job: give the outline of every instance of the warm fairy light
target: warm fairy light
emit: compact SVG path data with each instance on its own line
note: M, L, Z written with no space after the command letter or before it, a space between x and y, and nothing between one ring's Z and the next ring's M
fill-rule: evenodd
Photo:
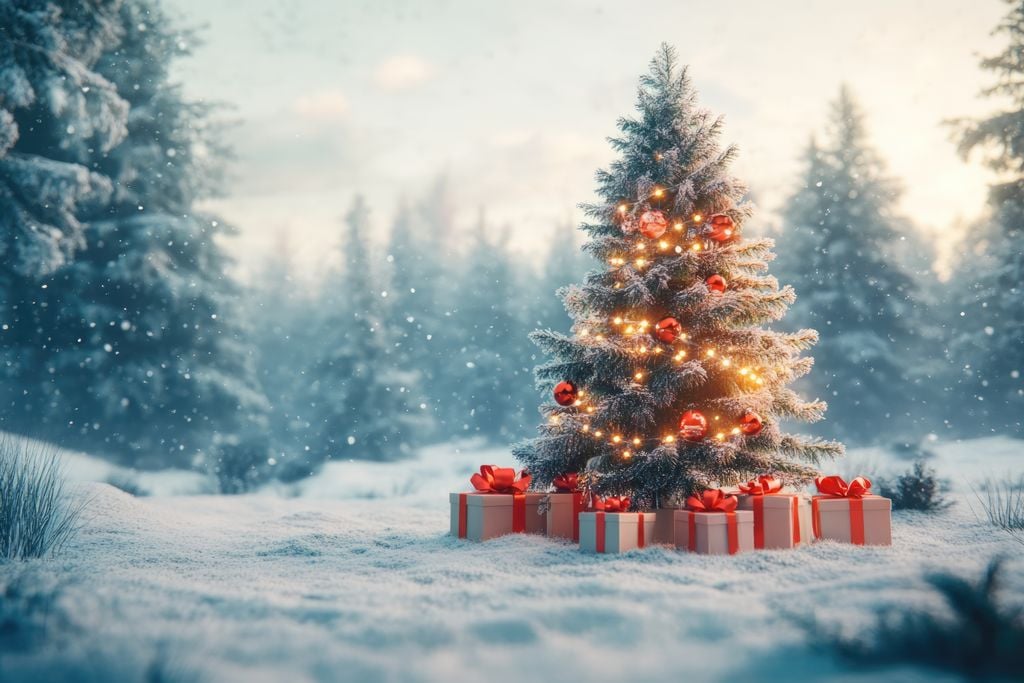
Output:
M584 337L588 336L589 332L590 331L586 328L582 328L578 333L580 337Z
M588 426L590 425L583 425L581 429L582 429L583 432L589 432L590 427Z
M654 352L655 354L659 354L663 352L662 346L661 348L660 346L654 348Z
M684 357L685 359L686 354L685 350L680 350L673 358L677 361L681 361Z
M677 231L681 232L684 228L684 223L682 222L676 222L674 225L674 229Z
M668 435L664 437L663 441L666 443L672 443L675 441L675 437L672 435Z
M660 153L656 153L655 155L655 159L658 161L660 161L663 159L663 155Z
M721 432L719 432L716 436L717 439L720 440L724 440L725 436L725 434Z
M557 415L552 415L549 419L550 424L555 425L559 424L559 419Z
M657 198L661 198L664 194L664 190L661 188L656 188L653 193L653 196Z
M612 438L612 442L617 444L621 442L622 438L620 435L614 435Z
M643 373L639 371L635 373L634 378L637 380L641 380L643 377Z
M636 266L641 268L645 266L647 262L644 258L637 258L635 262Z
M759 385L763 385L764 382L762 378L758 377L755 382Z
M623 265L626 261L622 258L618 257L614 257L609 260L609 261L611 265Z
M731 364L731 360L727 358L722 360L722 366L725 367L729 367Z
M682 247L677 245L674 250L677 254L681 254L683 252L683 248Z
M574 407L576 407L581 406L583 402L581 400L577 400L573 403Z
M600 430L598 430L594 432L595 437L596 437L600 438L603 434L604 433Z
M620 204L618 207L618 212L621 214L625 214L628 208L626 204Z
M693 215L693 220L695 223L699 223L703 220L703 216L699 213L697 213Z
M699 242L694 242L691 247L693 251L699 251L703 248Z
M706 351L706 355L710 358L715 356L715 349L711 348Z
M645 248L645 243L641 241L636 244L636 249L639 250L644 250Z
M624 332L627 334L633 334L635 331L635 327L634 329L633 325L630 325L625 328Z
M713 419L717 421L721 419L721 416L719 415L715 415Z
M745 376L746 375L749 373L749 368L743 367L739 372L740 374Z
M596 337L597 340L600 341L604 341L605 337L604 335L600 334L599 333Z
M624 450L622 454L622 458L629 459L631 456L631 452L628 450Z
M621 317L617 316L612 320L615 325L619 325L623 323L623 319Z
M622 283L620 282L616 282L614 288L615 289L621 289L622 287Z
M639 446L641 443L641 439L639 438L634 438L632 441L632 442L635 446Z
M680 339L684 341L688 339L688 335L685 333L681 333L680 335Z
M740 428L736 427L734 427L731 432L733 435L737 435L741 432Z
M642 354L644 354L648 352L648 348L643 346L642 346L638 348L638 352Z
M660 250L664 251L668 249L671 245L666 241L665 240L661 240L658 245Z
M595 412L595 407L591 406L589 406L585 409L588 413L592 413Z

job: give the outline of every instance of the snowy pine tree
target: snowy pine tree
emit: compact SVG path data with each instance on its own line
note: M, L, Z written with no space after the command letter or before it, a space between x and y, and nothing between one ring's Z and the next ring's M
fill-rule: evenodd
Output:
M111 150L125 137L128 107L114 86L94 68L104 49L120 40L119 0L89 0L61 5L27 0L0 0L0 252L5 266L0 273L0 372L6 428L18 429L37 420L39 401L31 386L45 373L38 334L41 305L38 279L66 263L84 243L80 212L86 204L103 204L112 189L110 180L93 170L93 157Z
M216 240L229 231L218 219L198 212L196 202L216 192L219 167L210 160L223 155L207 106L187 101L168 75L172 61L186 53L189 35L176 30L153 0L128 0L119 8L120 40L106 48L94 65L98 73L120 93L129 107L126 139L108 151L98 150L90 166L112 182L114 190L108 202L79 209L85 241L75 258L43 279L42 310L38 330L46 373L40 377L46 402L40 423L67 429L54 437L81 444L102 443L107 451L139 465L189 464L203 451L212 459L215 444L237 444L244 431L261 426L266 403L255 380L252 353L244 342L245 330L238 315L239 291L227 273L232 262Z
M830 134L825 144L811 143L805 155L802 185L785 207L777 270L781 278L794 287L799 297L787 322L795 326L812 326L820 330L815 372L797 385L807 393L826 397L836 418L829 423L830 432L861 441L890 438L908 428L915 395L912 357L920 351L914 310L916 286L912 276L905 271L894 254L907 225L894 213L898 188L885 174L882 162L868 144L862 115L845 86L832 108Z
M960 122L960 150L966 159L976 149L988 153L986 164L1000 175L1000 181L991 186L989 194L990 216L968 236L968 243L961 252L970 254L972 245L988 239L988 259L964 258L953 280L954 311L950 325L950 352L959 372L961 390L950 413L963 433L991 430L1021 432L1024 427L1022 412L1024 405L1024 299L1024 250L1020 249L1024 231L1024 91L1024 1L1012 0L1010 11L996 29L1009 42L1003 51L982 61L982 68L994 75L995 83L984 93L1007 103L1005 108L979 120Z
M330 285L336 295L323 330L324 355L311 371L319 435L315 451L321 459L356 458L379 460L393 460L405 456L425 423L418 409L411 404L410 385L415 382L415 375L404 372L396 365L384 320L387 313L378 276L372 269L368 243L369 212L362 198L357 196L345 219L344 265L339 279Z
M569 287L563 296L574 321L572 337L547 330L534 333L533 339L554 358L537 369L542 386L556 389L556 402L542 406L547 418L539 437L516 446L515 453L533 476L533 486L544 489L561 473L583 471L586 485L597 494L627 494L641 510L667 499L770 471L791 482L805 482L816 473L814 463L842 452L840 444L785 434L779 429L780 418L820 419L826 404L805 401L785 386L811 369L812 360L798 355L817 340L812 329L786 335L762 327L782 317L795 296L763 272L771 255L771 239L743 239L739 233L751 210L742 201L745 189L727 170L736 149L718 147L722 121L696 105L696 95L685 69L678 67L674 49L663 45L640 84L637 106L639 116L619 120L620 136L610 141L620 157L597 176L600 202L583 207L593 221L583 226L591 237L585 248L608 267L589 273L584 284Z

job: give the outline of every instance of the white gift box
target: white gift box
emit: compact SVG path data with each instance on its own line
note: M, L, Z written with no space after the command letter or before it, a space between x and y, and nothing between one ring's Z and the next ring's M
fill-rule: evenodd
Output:
M813 496L812 501L812 515L816 538L831 540L858 545L891 545L891 499L873 495L866 495L860 498L824 496Z
M546 513L546 535L550 537L561 538L577 542L579 541L579 513L584 510L583 492L555 492L548 494L548 509Z
M543 534L545 530L545 519L538 511L538 506L546 494L538 493L512 494L490 493L450 493L451 515L450 535L474 541L482 541L499 536L514 533L530 533ZM515 497L521 497L521 508L516 510Z
M730 554L730 514L735 526L735 552L746 552L754 549L753 525L753 511L739 510L732 513L720 512L706 512L687 510L674 510L675 542L677 548L688 550L702 554Z
M660 544L675 545L675 528L677 516L676 513L683 507L665 506L655 511L656 516L654 542Z
M809 544L813 538L812 517L810 500L805 495L797 493L775 493L760 495L740 494L738 498L738 509L754 512L754 549L788 549L803 544Z
M580 551L592 553L621 553L633 549L645 547L654 541L655 514L636 512L612 512L589 511L579 513Z

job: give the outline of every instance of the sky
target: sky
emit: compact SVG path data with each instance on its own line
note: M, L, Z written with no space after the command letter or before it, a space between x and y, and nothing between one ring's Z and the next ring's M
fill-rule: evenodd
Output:
M209 204L240 231L231 244L245 278L268 259L280 258L284 234L299 274L316 274L329 265L340 237L340 218L356 192L366 195L382 237L400 200L415 200L443 173L452 186L459 231L471 231L483 206L491 225L511 227L515 250L542 252L555 225L581 219L576 204L593 199L593 174L613 157L605 139L616 132L615 119L633 111L637 81L662 40L674 44L690 70L704 105L726 117L724 141L738 144L742 152L733 170L751 186L762 230L780 229L784 199L799 184L800 156L812 134L823 129L830 103L845 81L863 105L873 143L906 189L899 203L909 229L924 230L946 253L955 240L951 228L982 213L991 173L958 157L946 120L985 113L996 106L977 97L989 78L978 67L979 56L999 51L1002 42L990 34L1006 7L999 0L721 1L663 0L650 2L414 0L165 0L176 17L199 30L201 42L175 72L190 97L226 104L225 116L236 123L229 137L236 150L226 196Z

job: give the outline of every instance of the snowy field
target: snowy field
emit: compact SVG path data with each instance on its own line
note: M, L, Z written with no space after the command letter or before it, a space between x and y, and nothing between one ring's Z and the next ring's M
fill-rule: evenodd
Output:
M805 549L711 558L658 547L623 556L583 556L571 545L533 536L515 535L479 545L449 538L447 491L462 489L475 464L511 462L505 452L453 446L427 449L417 461L393 464L338 463L301 485L234 498L181 493L204 482L184 473L145 476L139 483L160 494L137 499L104 483L79 483L77 488L91 497L84 529L57 560L0 564L0 628L16 601L32 616L19 646L0 653L0 681L243 681L626 680L675 681L686 679L877 680L878 672L847 669L825 654L812 651L796 619L809 615L856 630L883 605L922 605L937 600L921 581L923 573L944 568L975 576L995 554L1008 555L1008 591L1024 594L1024 547L983 521L969 485L986 477L1020 473L1024 443L996 438L935 446L935 465L954 487L957 505L941 515L895 514L892 548L858 548L824 542ZM79 481L106 478L118 472L86 456L69 454L68 473ZM907 463L890 463L882 451L853 451L843 467L906 468ZM884 680L944 680L927 671L887 671Z

